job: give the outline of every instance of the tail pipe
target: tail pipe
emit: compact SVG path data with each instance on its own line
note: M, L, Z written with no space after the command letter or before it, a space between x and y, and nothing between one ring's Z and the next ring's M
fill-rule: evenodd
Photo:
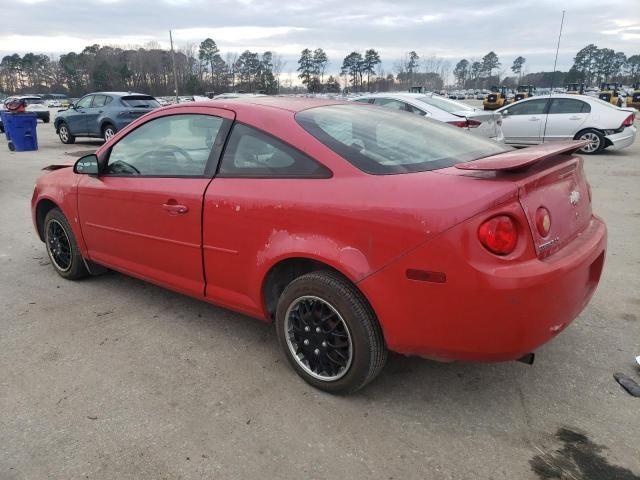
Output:
M516 361L523 363L530 365L533 365L535 358L535 353L528 353L523 356Z

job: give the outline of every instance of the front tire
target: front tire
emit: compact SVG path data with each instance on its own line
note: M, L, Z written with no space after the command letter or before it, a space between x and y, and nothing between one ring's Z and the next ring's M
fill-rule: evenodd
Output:
M45 218L44 225L44 239L48 255L54 268L59 275L66 279L73 280L79 279L88 276L89 272L87 270L72 230L64 214L59 209L55 208L48 212Z
M587 154L596 154L600 152L604 149L606 145L604 136L598 130L592 129L588 129L584 131L579 133L575 138L578 140L588 140L591 142L589 144L579 150L580 153Z
M296 372L309 384L319 389L336 394L349 394L361 389L378 375L385 363L388 354L380 327L373 311L357 288L344 278L333 272L322 271L306 274L292 281L285 289L278 302L276 314L276 328L279 341L285 355Z
M74 144L75 142L75 136L72 135L67 124L63 122L59 125L58 130L58 134L60 139L63 144Z

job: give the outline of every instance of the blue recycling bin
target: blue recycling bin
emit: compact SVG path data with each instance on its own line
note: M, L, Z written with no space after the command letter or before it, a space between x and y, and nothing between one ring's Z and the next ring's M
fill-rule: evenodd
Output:
M2 111L0 114L5 132L5 135L8 141L8 146L10 150L19 152L26 151L33 151L38 149L37 134L37 114L29 112L17 113Z

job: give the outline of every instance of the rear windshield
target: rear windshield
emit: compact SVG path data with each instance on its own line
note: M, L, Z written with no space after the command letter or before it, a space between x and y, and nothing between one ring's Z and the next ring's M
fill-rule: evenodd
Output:
M44 100L43 100L40 98L26 98L24 99L26 103L26 104L30 105L37 104L45 104Z
M449 113L463 111L474 111L475 109L468 105L461 103L436 97L427 96L423 96L418 98L422 102L436 107Z
M126 96L121 98L125 106L133 108L156 108L160 106L160 105L154 97L141 95L139 96Z
M405 112L383 109L368 105L353 104L349 105L334 105L313 108L296 113L296 120L307 132L362 171L372 174L394 174L425 171L448 167L458 163L466 162L508 151L510 148L470 134L453 126Z

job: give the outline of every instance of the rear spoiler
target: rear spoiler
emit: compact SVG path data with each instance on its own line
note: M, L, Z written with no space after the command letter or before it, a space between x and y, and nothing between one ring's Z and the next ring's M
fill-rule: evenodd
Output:
M563 141L551 142L538 146L534 146L515 150L469 162L456 164L455 167L462 170L515 171L525 169L534 164L555 156L561 154L571 154L589 143L588 139L578 141Z

